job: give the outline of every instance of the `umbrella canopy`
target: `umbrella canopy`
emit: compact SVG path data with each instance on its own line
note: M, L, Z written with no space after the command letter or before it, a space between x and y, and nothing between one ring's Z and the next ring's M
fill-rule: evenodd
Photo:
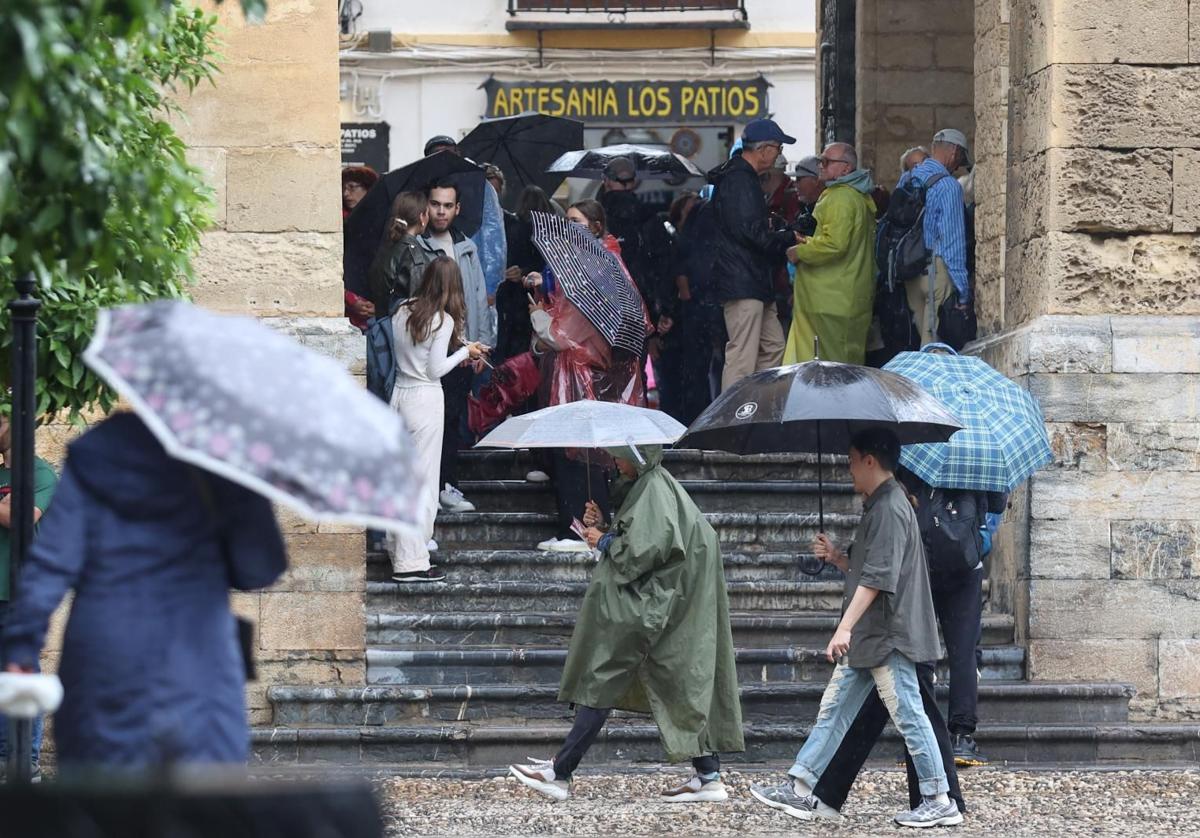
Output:
M631 445L668 445L678 439L687 429L663 411L638 407L621 403L583 400L549 407L534 412L509 418L480 441L476 447L516 448L604 448Z
M170 455L231 480L312 518L399 531L417 523L425 477L414 472L411 438L398 415L368 393L338 363L249 318L217 315L181 301L161 301L100 311L95 335L84 356L85 362L128 400Z
M459 143L460 151L474 160L493 163L506 174L506 206L511 209L523 188L530 185L540 186L547 194L552 194L565 177L564 173L546 171L564 153L583 148L583 123L576 120L533 112L513 116L484 120Z
M799 364L765 370L746 377L727 390L694 421L680 445L745 454L789 452L846 452L854 434L865 427L882 426L894 430L903 445L944 441L963 426L943 404L902 375L861 366L816 360Z
M548 172L561 173L565 176L598 180L603 178L605 168L615 157L626 157L634 163L639 179L681 180L690 177L703 177L704 173L688 159L667 149L629 144L619 144L570 152L562 155L547 168Z
M364 296L368 295L367 272L383 240L393 201L402 191L425 191L439 180L450 178L459 188L460 212L455 224L464 235L472 236L482 223L484 195L484 174L482 168L451 151L441 151L387 173L376 183L344 222L343 279L346 289Z
M646 312L640 296L617 259L583 226L549 213L533 212L531 216L533 227L532 241L541 253L567 298L601 334L610 345L640 355L643 351L646 335Z
M925 351L899 353L884 368L910 379L947 405L962 421L965 427L946 442L911 445L902 449L901 464L933 487L990 492L1010 492L1052 459L1050 443L1041 409L1031 394L976 357Z

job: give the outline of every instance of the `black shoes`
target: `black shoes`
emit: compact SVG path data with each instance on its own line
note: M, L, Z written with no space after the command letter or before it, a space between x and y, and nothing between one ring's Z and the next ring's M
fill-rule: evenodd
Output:
M445 572L435 566L431 566L428 570L400 573L394 573L391 578L393 582L402 583L428 583L441 582L446 579Z
M989 761L979 750L973 736L969 734L952 734L952 746L955 763L957 767L971 767L988 765Z

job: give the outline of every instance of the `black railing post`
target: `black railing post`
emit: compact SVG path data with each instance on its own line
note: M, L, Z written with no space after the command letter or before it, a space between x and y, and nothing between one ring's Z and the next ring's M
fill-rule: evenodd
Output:
M12 358L12 404L11 427L12 460L11 467L12 480L10 530L11 555L10 564L10 603L16 598L19 572L33 537L34 525L34 434L36 422L37 318L41 302L32 295L36 284L32 274L27 274L14 281L18 296L9 303L13 333ZM7 765L8 777L22 783L27 783L31 780L32 721L9 719Z

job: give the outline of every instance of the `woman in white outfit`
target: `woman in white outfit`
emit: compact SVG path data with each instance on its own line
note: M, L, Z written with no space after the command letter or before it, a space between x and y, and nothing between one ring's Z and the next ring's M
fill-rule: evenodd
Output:
M463 343L462 334L465 318L465 302L460 272L456 262L445 255L436 257L425 269L417 296L401 302L392 320L396 360L396 381L389 404L400 414L413 438L418 473L428 479L423 493L419 534L388 535L388 547L393 567L392 580L398 582L431 582L444 580L444 573L430 564L429 546L438 505L437 483L443 434L444 408L441 378L458 366L482 359L490 349L479 342Z

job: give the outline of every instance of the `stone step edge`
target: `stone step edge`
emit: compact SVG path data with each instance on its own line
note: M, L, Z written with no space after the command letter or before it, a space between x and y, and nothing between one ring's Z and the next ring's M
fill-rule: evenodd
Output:
M732 494L753 493L776 494L810 494L822 490L829 494L854 494L853 484L845 481L824 481L766 480L756 481L679 478L678 481L688 493L711 493L728 492ZM459 487L469 499L471 491L496 492L549 493L553 491L553 484L546 482L533 482L523 479L466 479L459 481Z
M715 463L771 463L788 464L793 463L816 464L818 458L815 453L799 452L742 455L721 451L685 448L664 448L663 453L664 465L668 466L673 462L684 462L705 461ZM472 448L459 450L458 456L462 462L487 459L517 459L521 456L527 456L536 449L512 449ZM848 457L843 454L823 454L820 459L825 465L844 466L848 464Z
M504 648L467 649L398 649L383 647L370 647L365 650L365 657L368 667L401 664L420 666L434 664L514 667L537 666L562 663L569 653L565 646L550 647L544 646L511 646ZM780 663L815 662L828 664L823 649L786 646L755 648L735 648L735 660L739 663ZM982 646L980 650L983 665L1023 663L1025 659L1025 648L1016 645Z
M440 524L466 524L483 523L511 525L524 524L557 524L557 517L554 513L517 511L503 511L445 512L437 513L436 522ZM797 525L813 525L819 523L819 514L815 512L744 512L711 511L702 513L710 524L733 525L743 525L761 523L781 523ZM858 513L826 512L824 516L827 526L854 527L861 517Z
M434 560L452 558L455 564L471 565L533 563L557 566L594 565L596 560L587 552L556 552L533 549L496 549L492 550L473 548L463 549L438 550L431 554ZM722 550L722 558L726 567L796 565L800 559L813 557L808 551L793 552L778 551L748 552L741 550ZM366 553L368 564L389 564L390 560L385 550L367 549Z
M477 612L463 611L434 613L367 613L367 628L459 629L514 628L536 627L540 625L574 626L578 615L573 612ZM801 615L785 615L774 612L730 612L730 623L735 628L744 628L816 630L835 628L841 617L838 611L829 610ZM984 613L982 622L985 630L1011 628L1016 624L1013 615L997 613Z

